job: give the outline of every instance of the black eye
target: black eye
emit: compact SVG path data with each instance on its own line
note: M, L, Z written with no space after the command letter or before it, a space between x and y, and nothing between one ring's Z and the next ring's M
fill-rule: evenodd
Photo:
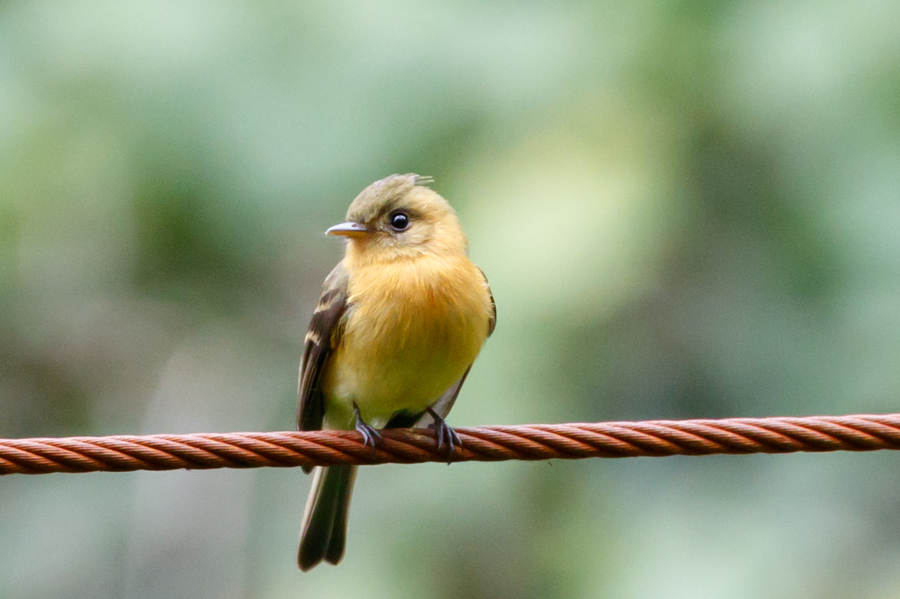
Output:
M403 231L407 229L409 225L409 215L401 211L395 211L389 217L389 222L391 227L396 231Z

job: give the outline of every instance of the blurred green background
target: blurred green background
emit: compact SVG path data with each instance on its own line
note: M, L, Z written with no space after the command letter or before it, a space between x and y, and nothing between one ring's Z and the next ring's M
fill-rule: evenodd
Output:
M435 188L454 204L470 236L472 258L489 274L500 318L449 420L454 425L662 418L900 412L900 4L889 0L570 2L343 2L7 2L0 11L0 437L292 429L301 342L322 281L341 254L341 244L322 235L366 184L394 172L434 175ZM0 479L0 598L88 597L681 598L899 598L900 594L900 455L880 453L377 467L362 470L351 516L348 552L342 565L300 574L293 561L308 481L299 470L12 476Z

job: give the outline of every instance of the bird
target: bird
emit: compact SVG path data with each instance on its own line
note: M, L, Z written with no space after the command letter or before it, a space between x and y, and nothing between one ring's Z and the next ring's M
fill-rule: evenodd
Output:
M444 421L486 339L493 333L496 323L496 305L485 273L468 258L468 241L453 207L430 187L434 178L412 174L392 175L370 184L351 202L344 222L327 229L326 235L346 238L344 257L326 278L305 339L300 366L298 401L298 426L300 430L356 430L374 450L380 439L380 428L434 427L438 448L446 448L449 462L461 439ZM357 466L314 467L313 482L303 515L298 554L298 567L305 572L324 561L337 565L344 555L350 502Z

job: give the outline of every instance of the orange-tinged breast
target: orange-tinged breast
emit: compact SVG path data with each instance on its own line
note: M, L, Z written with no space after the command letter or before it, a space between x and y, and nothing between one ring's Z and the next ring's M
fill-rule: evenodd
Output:
M348 316L340 343L327 365L323 380L323 389L329 401L330 421L352 419L352 402L357 402L365 422L377 427L383 426L398 411L420 412L432 404L462 376L477 356L487 335L491 308L490 295L482 274L464 255L446 257L425 255L413 260L403 260L359 267L350 271Z

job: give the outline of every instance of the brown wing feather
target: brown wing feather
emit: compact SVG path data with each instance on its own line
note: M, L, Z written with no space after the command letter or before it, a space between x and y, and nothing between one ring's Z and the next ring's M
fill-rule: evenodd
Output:
M313 314L305 341L304 353L300 365L300 371L298 401L298 426L300 430L321 430L324 414L324 400L319 384L325 363L338 343L341 335L344 315L347 308L347 292L348 274L340 262L326 278L318 304Z
M491 302L492 312L488 324L488 337L490 337L496 327L497 313L495 300L491 290L489 282L483 270L479 268L480 271L484 279Z

